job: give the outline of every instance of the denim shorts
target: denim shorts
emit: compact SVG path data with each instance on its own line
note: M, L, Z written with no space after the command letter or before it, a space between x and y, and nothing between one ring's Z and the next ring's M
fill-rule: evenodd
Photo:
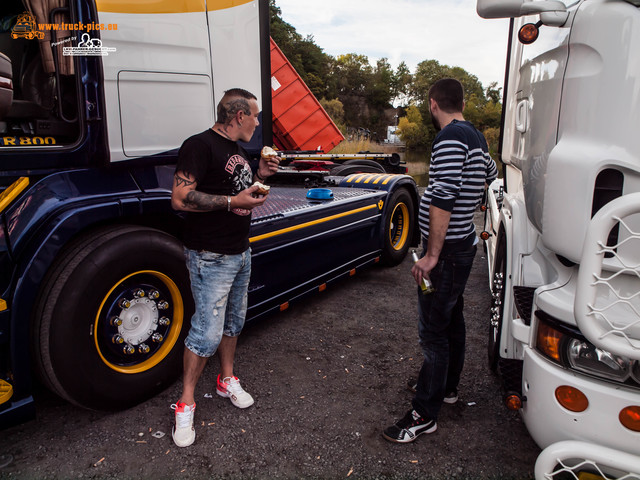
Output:
M234 255L219 254L206 251L196 251L185 248L185 257L190 276L191 287L195 305L195 312L192 318L190 331L185 340L185 346L192 352L201 357L209 357L215 354L223 335L233 337L240 335L244 325L247 309L247 294L251 270L251 248L240 254Z

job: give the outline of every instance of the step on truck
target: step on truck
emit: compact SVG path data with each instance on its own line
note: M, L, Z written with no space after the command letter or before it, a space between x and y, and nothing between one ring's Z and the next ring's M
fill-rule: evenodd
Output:
M170 195L178 149L185 138L213 126L216 105L226 89L239 86L256 94L262 109L262 125L246 148L253 155L272 143L271 82L269 59L269 8L267 0L193 0L187 1L69 0L52 9L45 0L29 0L37 24L62 25L76 30L46 30L44 39L12 38L11 26L27 9L21 0L2 0L0 17L9 28L0 32L0 428L31 418L35 412L33 395L36 379L63 398L84 408L119 410L142 402L170 385L181 374L182 342L188 330L193 305L179 232L183 216L170 208ZM382 172L335 176L325 181L322 189L274 184L266 203L253 211L250 239L253 256L253 272L249 290L249 321L285 309L308 294L331 288L334 282L374 263L393 265L402 261L411 243L417 242L417 186L411 177Z
M520 411L531 436L543 450L535 464L536 479L585 478L640 478L640 134L640 3L636 0L477 0L477 11L483 18L510 18L500 151L504 174L488 191L485 233L493 302L490 318L488 353L490 367L499 372L504 381L507 403Z

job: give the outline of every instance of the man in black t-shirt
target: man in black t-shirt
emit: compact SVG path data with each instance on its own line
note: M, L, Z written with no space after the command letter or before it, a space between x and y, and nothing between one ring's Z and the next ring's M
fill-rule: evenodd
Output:
M196 440L193 426L195 406L194 390L209 357L218 352L221 368L215 391L241 409L253 405L253 398L243 389L233 371L237 338L243 328L247 307L247 295L251 266L249 235L252 209L264 203L265 199L254 194L259 188L252 185L255 180L262 181L277 171L278 159L261 159L255 173L250 167L247 153L236 141L250 141L258 122L259 107L255 96L246 90L236 88L227 91L218 105L216 123L209 129L187 139L180 148L172 193L172 207L187 212L183 236L186 257L196 309L191 321L191 328L185 340L183 390L179 401L170 407L175 410L175 424L172 434L176 446L187 447Z

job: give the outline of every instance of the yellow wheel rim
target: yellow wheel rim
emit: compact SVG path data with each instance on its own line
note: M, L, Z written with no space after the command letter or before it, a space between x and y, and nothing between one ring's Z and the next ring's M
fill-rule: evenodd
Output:
M409 233L409 213L407 205L401 201L400 203L396 204L390 217L389 234L389 241L392 248L397 251L402 250L406 245Z
M144 372L154 367L167 357L174 347L180 336L184 322L184 305L179 288L171 278L161 272L150 270L143 270L131 274L123 278L115 284L103 298L94 321L93 329L94 343L99 356L108 367L117 372L127 374L135 374ZM117 289L122 288L123 283L138 275L147 275L153 277L161 282L164 289L169 292L171 304L173 305L173 313L169 330L160 347L156 350L146 359L136 364L124 366L110 361L105 355L100 345L101 335L101 323L109 320L102 317L106 314L105 306L110 297Z

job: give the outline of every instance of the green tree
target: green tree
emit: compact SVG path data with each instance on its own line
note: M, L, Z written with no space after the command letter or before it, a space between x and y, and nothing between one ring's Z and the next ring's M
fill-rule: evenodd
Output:
M406 116L399 118L398 128L401 140L405 142L407 149L413 149L424 148L428 146L427 142L428 136L427 127L424 125L420 111L415 105L410 105L406 110Z
M344 118L345 118L344 107L342 103L339 99L328 100L324 98L320 99L320 103L324 109L344 135L347 133L347 129Z

